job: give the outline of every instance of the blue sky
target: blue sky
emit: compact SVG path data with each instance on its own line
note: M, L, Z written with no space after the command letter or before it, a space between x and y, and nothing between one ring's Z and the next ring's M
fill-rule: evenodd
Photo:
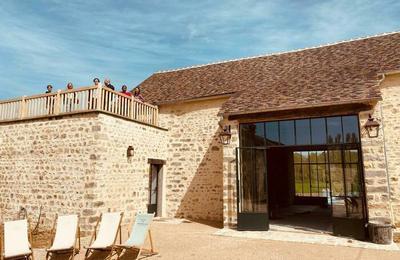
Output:
M100 78L109 77L118 90L123 83L133 87L156 71L243 57L302 48L369 35L400 30L400 1L361 1L357 0L319 1L304 0L280 1L254 1L250 0L218 1L161 0L131 1L126 0L94 1L51 0L45 1L15 0L1 0L0 5L0 30L2 37L0 43L0 99L44 92L46 85L50 83L57 89L64 88L68 81L72 81L75 86L88 86L95 75Z

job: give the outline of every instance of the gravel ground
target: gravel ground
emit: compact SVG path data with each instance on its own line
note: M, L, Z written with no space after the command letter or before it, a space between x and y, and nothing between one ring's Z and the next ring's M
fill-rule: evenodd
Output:
M159 254L151 257L141 257L138 259L169 259L173 260L182 259L275 259L279 260L288 259L305 259L309 260L316 259L334 259L353 260L360 259L364 260L375 259L383 260L388 259L400 259L400 251L389 251L347 247L297 243L243 238L216 236L214 233L219 230L211 224L189 223L174 221L169 221L165 222L155 222L152 229L155 246ZM44 259L44 249L35 249L36 260ZM104 255L94 255L91 259L104 259ZM83 259L85 250L81 250L81 252L76 259ZM132 259L132 254L122 256L120 259ZM88 239L83 239L83 243L87 243ZM57 259L66 259L63 257L57 257ZM126 236L126 230L122 233Z

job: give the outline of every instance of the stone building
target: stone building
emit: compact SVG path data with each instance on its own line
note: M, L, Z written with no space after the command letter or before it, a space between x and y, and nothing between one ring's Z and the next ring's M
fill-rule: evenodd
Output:
M366 240L365 224L371 221L388 221L400 229L400 167L397 162L400 158L398 131L400 120L400 33L391 33L300 50L222 62L156 73L144 81L140 86L148 104L143 104L115 92L91 87L79 90L76 96L86 102L76 102L75 97L68 99L69 91L0 102L0 205L3 218L10 218L23 207L37 217L41 207L43 226L49 225L55 213L80 212L83 229L88 232L101 211L124 210L128 220L137 211L153 211L159 216L216 221L222 226L246 230L268 230L270 224L294 225ZM35 106L30 101L40 99Z

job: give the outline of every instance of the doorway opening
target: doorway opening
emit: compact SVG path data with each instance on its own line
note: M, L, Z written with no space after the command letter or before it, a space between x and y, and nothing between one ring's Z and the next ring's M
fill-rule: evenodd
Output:
M147 208L147 213L155 213L155 216L161 217L163 214L163 204L164 206L163 197L163 177L163 166L166 162L163 160L153 159L149 159L148 162L150 163L149 182L149 194Z
M270 224L293 228L298 230L322 233L331 233L342 236L350 236L362 240L366 239L365 225L367 218L361 150L359 139L358 116L341 116L337 117L278 121L241 125L240 134L242 147L237 148L238 230L268 230Z

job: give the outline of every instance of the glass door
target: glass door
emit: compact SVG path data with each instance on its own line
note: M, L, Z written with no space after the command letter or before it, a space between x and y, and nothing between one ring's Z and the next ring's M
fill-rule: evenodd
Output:
M267 180L267 148L236 148L237 172L237 186L238 196L237 200L238 218L238 230L269 230L268 205Z
M333 228L334 235L343 236L349 236L357 239L364 240L366 239L366 229L365 225L367 222L364 192L364 188L362 184L363 176L360 160L361 157L359 148L355 147L344 147L341 149L334 149L328 150L329 166L331 185Z
M150 179L150 183L149 188L150 192L148 208L148 213L155 213L157 216L157 212L158 192L158 175L160 167L160 166L155 164L151 164Z

